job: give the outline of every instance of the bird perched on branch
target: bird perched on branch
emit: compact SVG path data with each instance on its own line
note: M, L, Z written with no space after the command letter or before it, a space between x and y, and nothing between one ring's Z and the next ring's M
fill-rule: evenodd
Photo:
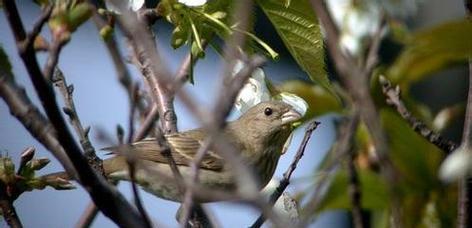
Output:
M222 133L240 154L245 164L253 171L260 188L264 187L272 177L286 141L292 130L292 124L301 118L301 115L288 104L280 101L270 101L261 103L252 107L238 119L227 124ZM128 154L136 159L136 176L135 181L147 191L161 198L180 202L181 196L166 157L161 153L163 149L154 138L148 138L141 141L122 146L106 148L117 155L102 162L107 177L120 180L129 180L129 171L127 159L123 154ZM200 163L199 180L200 185L205 188L229 191L236 190L236 173L231 170L228 163L211 146ZM204 141L207 135L203 129L195 129L165 136L170 146L172 155L184 179L191 179L190 165L194 157ZM200 202L208 202L214 199L202 199ZM150 175L150 173L158 173L162 175Z

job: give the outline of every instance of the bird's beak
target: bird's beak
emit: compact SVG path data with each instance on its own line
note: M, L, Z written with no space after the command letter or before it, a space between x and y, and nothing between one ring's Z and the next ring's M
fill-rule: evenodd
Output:
M290 109L282 115L281 120L282 118L282 123L283 125L287 124L292 123L298 120L302 117L300 113L299 113L293 109Z

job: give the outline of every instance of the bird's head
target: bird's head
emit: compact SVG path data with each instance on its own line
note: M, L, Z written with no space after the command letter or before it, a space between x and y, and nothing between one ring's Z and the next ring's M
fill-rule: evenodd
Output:
M303 117L290 105L281 101L269 101L260 103L252 107L237 120L234 125L243 128L239 131L244 134L238 136L256 144L263 143L281 141L283 144L291 131L291 124Z

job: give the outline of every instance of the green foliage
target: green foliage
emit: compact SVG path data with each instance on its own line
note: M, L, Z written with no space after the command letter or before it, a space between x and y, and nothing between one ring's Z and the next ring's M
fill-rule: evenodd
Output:
M65 42L69 41L72 32L74 32L77 28L91 17L93 13L93 6L87 3L70 3L66 1L62 2L58 2L55 6L49 20L49 27L52 32L54 39L61 42Z
M288 49L294 58L303 70L308 73L311 79L316 82L334 94L333 89L329 81L325 68L323 45L323 40L318 22L308 1L304 0L290 2L277 0L259 0L257 2L272 23Z
M446 197L447 194L455 195L454 190L441 184L437 177L437 171L444 154L436 147L419 135L391 108L385 108L380 111L381 120L387 136L389 147L389 157L393 164L398 182L393 185L394 189L390 189L384 178L367 167L358 168L362 195L362 208L375 211L372 222L376 224L385 224L386 216L389 212L391 196L393 192L399 197L401 210L405 215L403 223L406 227L428 226L424 224L437 223L441 225L450 224L455 214L447 209L455 203L455 197ZM319 211L338 209L350 209L351 205L348 190L348 178L346 169L341 169L335 175L320 203ZM364 144L369 144L370 137L366 137L367 133L361 124L355 141L358 149L362 149Z
M472 43L470 37L472 37L472 21L465 19L458 21L450 22L422 31L415 33L410 39L406 41L407 44L404 50L393 65L389 69L387 74L394 83L403 85L401 87L407 87L412 83L422 79L431 73L444 68L444 67L457 62L464 62L470 57L472 57Z
M437 170L444 154L435 146L419 135L392 109L385 109L380 112L382 122L385 129L390 147L390 158L405 185L413 191L423 191L427 192L431 189L435 188L439 183L437 176Z
M319 85L310 84L300 81L287 81L279 86L279 91L292 93L302 98L308 103L309 107L306 114L305 113L304 119L310 119L324 114L336 112L341 112L343 108L341 102L324 88Z
M363 209L377 210L386 209L389 204L389 192L386 184L382 177L372 171L366 170L361 170L358 174L362 194L361 203ZM326 194L323 198L318 207L319 211L334 209L350 209L351 205L348 190L348 186L349 182L348 177L348 172L344 169L340 169L335 175L326 192Z
M15 165L10 157L0 155L0 182L10 187L16 191L16 193L20 194L25 191L31 191L37 189L41 190L48 186L55 188L57 190L64 190L73 189L74 187L70 182L64 179L58 177L54 178L42 177L36 177L36 171L40 170L49 164L50 160L46 158L39 158L37 159L33 158L34 154L34 149L30 148L27 153L23 153L21 157L22 160L20 166L15 173Z

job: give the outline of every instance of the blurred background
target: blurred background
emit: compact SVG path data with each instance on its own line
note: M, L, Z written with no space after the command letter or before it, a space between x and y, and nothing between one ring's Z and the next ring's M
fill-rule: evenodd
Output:
M94 24L88 21L74 33L71 41L64 49L60 57L59 66L64 73L69 84L75 85L74 97L78 113L84 125L91 126L91 140L96 149L111 146L96 137L99 132L105 132L114 138L117 125L127 126L128 118L128 105L127 96L117 80L113 64ZM16 209L25 227L70 227L74 225L90 201L86 192L79 187L76 191L58 191L48 188L42 191L26 192L15 203ZM429 106L435 113L442 107L466 100L466 67L456 67L436 74L429 80L416 84L412 90L415 98ZM40 175L63 170L61 166L47 150L31 137L21 124L10 114L7 106L1 100L0 105L0 153L11 156L17 165L21 151L30 146L36 147L36 157L47 157L52 160L51 164L41 170ZM315 169L335 139L333 116L328 115L317 118L322 123L314 133L303 158L295 172L288 191L292 193L312 187ZM276 83L289 79L309 80L307 76L293 60L269 22L260 10L256 10L256 34L274 48L282 56L278 62L268 62L264 68L267 77ZM190 92L203 107L211 107L216 98L222 59L209 47L205 59L199 61L195 69L195 85L186 85L184 89ZM415 16L408 19L408 24L412 30L424 28L454 19L464 17L465 13L462 0L444 1L438 0L425 0L419 5ZM225 227L248 227L260 213L249 206L223 202L206 204L214 216ZM0 9L0 43L9 55L17 82L25 87L28 95L39 108L40 105L23 65L18 56L14 41L3 11ZM159 199L142 191L144 206L153 220L167 227L177 226L174 216L179 204ZM171 25L159 21L154 27L159 48L168 66L175 71L189 50L185 46L175 51L170 45ZM336 211L321 214L312 227L345 227L349 225L350 219L346 212ZM274 177L279 179L292 160L304 131L303 125L297 131L287 154L282 157ZM25 27L29 29L40 13L38 7L29 1L21 1L18 5ZM179 130L192 129L200 125L177 99L176 106ZM446 132L446 136L459 141L461 134L461 123L457 123ZM115 227L113 223L100 214L93 224L93 227ZM119 189L131 200L131 186L127 183L119 183ZM128 66L135 79L142 82L139 73L132 64ZM381 56L388 56L390 50L387 43ZM47 55L38 54L39 61L44 64ZM236 110L228 119L235 119L239 114ZM49 37L47 29L42 35ZM328 63L328 70L332 73L332 67ZM7 226L2 219L0 226ZM127 51L124 47L122 52L126 55ZM62 104L62 100L57 98L58 102Z

